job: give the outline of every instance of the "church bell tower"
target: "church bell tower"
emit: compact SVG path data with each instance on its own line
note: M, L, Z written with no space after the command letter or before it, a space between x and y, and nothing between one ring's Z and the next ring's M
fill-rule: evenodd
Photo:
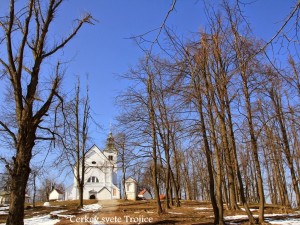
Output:
M106 156L108 160L111 164L112 173L113 173L112 179L112 183L116 185L117 185L117 158L118 154L117 150L115 146L115 142L113 137L112 132L110 132L108 137L106 141L106 145L104 150L103 152L105 156Z

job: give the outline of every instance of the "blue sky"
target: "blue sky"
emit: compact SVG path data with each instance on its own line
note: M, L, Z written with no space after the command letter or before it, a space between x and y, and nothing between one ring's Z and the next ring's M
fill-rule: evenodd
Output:
M57 55L60 60L67 62L64 89L67 93L74 87L77 75L81 76L83 82L88 73L89 80L91 103L95 120L103 126L102 130L91 129L93 141L102 149L109 131L109 124L114 123L114 119L119 110L115 104L115 97L128 86L127 82L117 77L128 71L129 67L135 65L144 54L130 37L145 33L160 26L172 4L172 0L66 0L60 9L55 23L52 28L53 34L53 39L58 40L70 31L73 20L81 16L86 12L90 12L97 21L93 26L89 25L84 27L66 48ZM250 24L256 37L267 41L273 36L297 1L293 0L241 0L248 4L241 6L244 13ZM167 21L167 26L172 28L179 36L188 38L194 36L200 29L205 27L205 14L203 8L203 0L177 0L176 6ZM0 13L8 10L8 0L1 0ZM157 34L157 30L147 37L152 41ZM208 0L208 2L220 2L217 0ZM49 64L56 64L50 60Z
M114 122L114 118L118 113L118 109L115 105L114 97L128 85L125 80L120 80L117 76L125 73L130 67L135 65L143 53L130 37L142 34L159 27L164 19L167 12L172 4L172 0L126 0L128 1L120 0L67 0L60 10L60 14L58 18L58 22L55 26L56 33L60 32L65 33L70 30L70 21L86 12L90 12L97 21L94 26L86 26L59 57L69 62L67 65L66 81L65 85L67 89L73 86L76 74L83 77L88 73L92 108L95 113L95 119L102 125L104 129L93 132L94 141L101 146L100 147L104 145L104 141L109 130L109 124ZM242 7L246 16L249 20L256 36L265 40L267 40L272 37L292 8L296 1L276 0L261 0L251 1L245 0L242 2L252 2ZM175 9L168 19L167 25L176 31L179 36L191 37L201 28L205 27L205 16L203 8L202 1L190 0L178 0ZM153 40L157 33L153 31L152 36Z

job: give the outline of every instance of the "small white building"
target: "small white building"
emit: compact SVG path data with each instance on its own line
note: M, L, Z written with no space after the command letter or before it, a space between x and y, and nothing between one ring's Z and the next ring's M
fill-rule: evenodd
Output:
M152 197L150 193L144 188L143 190L139 192L138 196L139 198L147 200L152 199Z
M0 205L6 204L10 204L10 192L6 191L0 191ZM25 203L29 203L30 201L30 196L26 194L25 195Z
M130 177L126 179L125 184L125 192L128 200L136 200L137 194L137 184L136 180L135 180L131 177Z
M7 204L9 204L10 200L10 193L6 191L1 191L0 194L0 205Z
M49 200L51 201L60 200L64 200L64 193L59 190L54 188L50 193L49 196Z

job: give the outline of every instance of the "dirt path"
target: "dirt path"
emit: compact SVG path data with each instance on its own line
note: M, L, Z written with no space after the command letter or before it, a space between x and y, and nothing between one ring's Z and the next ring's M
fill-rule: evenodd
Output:
M120 204L121 203L117 200L100 200L99 199L98 204L102 206L101 210L99 211L104 212L110 212L117 211L118 207Z

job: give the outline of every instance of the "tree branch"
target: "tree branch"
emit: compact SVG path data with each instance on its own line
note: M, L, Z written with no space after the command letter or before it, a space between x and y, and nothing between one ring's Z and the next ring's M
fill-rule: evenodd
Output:
M15 146L17 143L17 139L15 135L8 127L8 126L1 121L0 120L0 125L4 128L4 132L5 130L13 139Z
M56 76L53 82L52 88L48 97L48 98L41 108L40 108L34 116L34 121L35 125L38 125L40 121L40 120L45 114L48 110L56 93L61 79L59 75L59 68L60 64L58 61L56 69Z
M94 18L90 15L92 14L89 14L84 17L84 18L80 20L78 24L71 34L64 40L59 44L53 48L53 49L46 53L41 56L44 58L45 58L52 55L53 54L64 47L77 33L80 29L84 23L94 24L90 21Z

